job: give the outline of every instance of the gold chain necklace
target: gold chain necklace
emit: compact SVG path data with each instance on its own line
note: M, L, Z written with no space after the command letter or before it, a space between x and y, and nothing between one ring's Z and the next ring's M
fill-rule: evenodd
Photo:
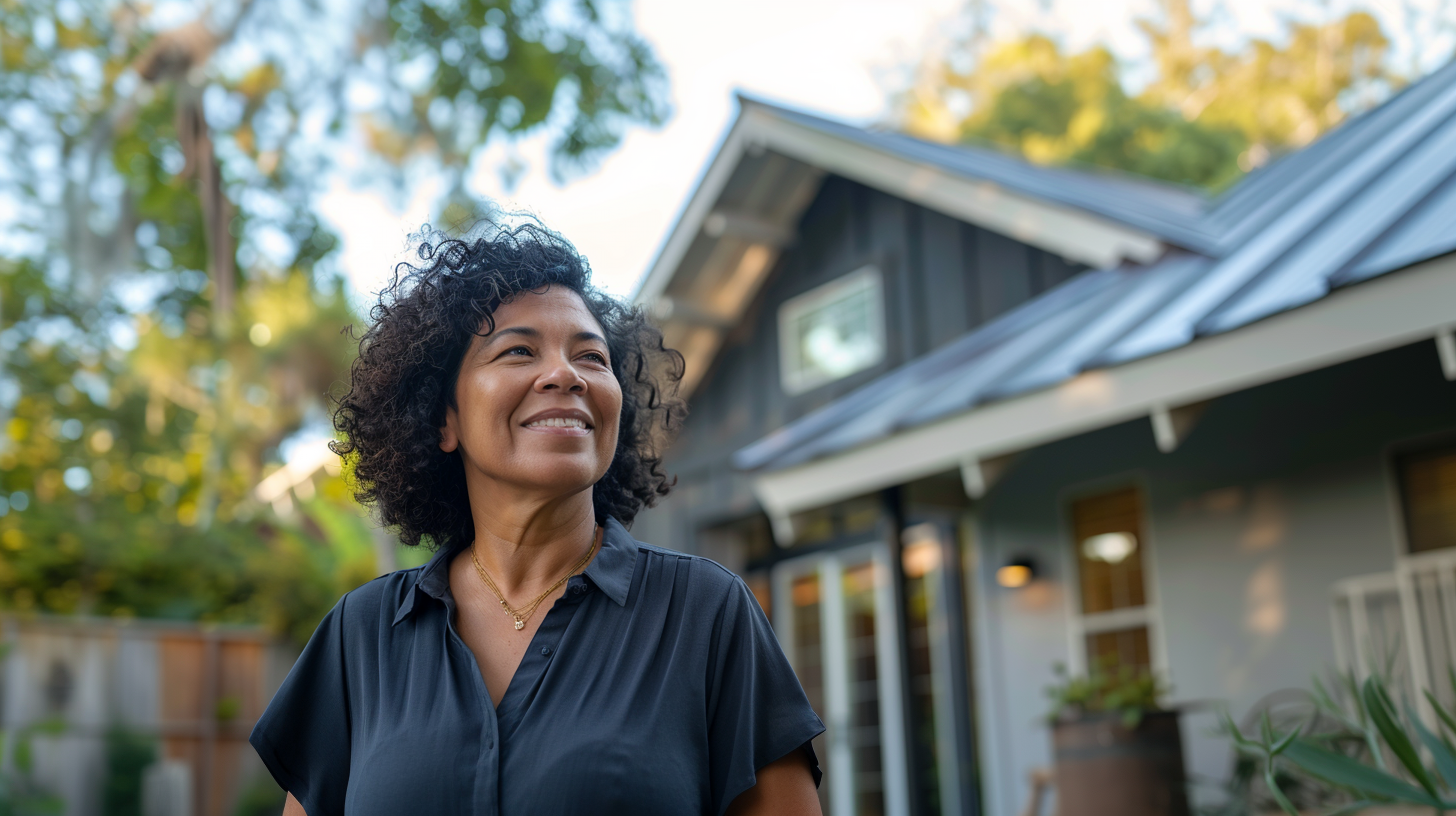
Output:
M598 544L597 534L598 526L594 524L592 541L585 555L565 574L547 589L531 601L518 608L511 607L502 593L477 559L475 544L471 546L472 561L479 576L497 598L504 611L513 618L515 630L522 630L526 622L545 599L588 563Z

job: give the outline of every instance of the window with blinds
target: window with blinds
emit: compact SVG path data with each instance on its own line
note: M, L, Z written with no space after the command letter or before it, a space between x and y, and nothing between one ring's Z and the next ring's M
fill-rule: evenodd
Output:
M1398 457L1396 461L1409 551L1413 553L1456 547L1456 442L1439 448L1411 453Z

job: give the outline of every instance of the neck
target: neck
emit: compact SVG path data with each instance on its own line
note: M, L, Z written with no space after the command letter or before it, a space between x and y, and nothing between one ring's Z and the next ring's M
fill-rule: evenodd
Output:
M548 586L580 560L592 544L595 524L591 487L570 495L547 498L522 495L512 490L490 489L484 485L471 485L470 496L475 532L474 549L479 561L506 594L514 596Z

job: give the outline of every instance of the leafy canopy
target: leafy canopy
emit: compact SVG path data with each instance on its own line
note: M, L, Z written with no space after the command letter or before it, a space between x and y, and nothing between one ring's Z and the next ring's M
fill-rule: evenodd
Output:
M351 501L338 469L318 471L266 496L257 486L295 452L318 448L329 431L330 394L345 383L355 341L341 330L354 322L334 255L337 240L313 212L313 199L327 178L348 172L388 182L423 171L444 174L457 212L468 200L464 181L491 145L544 137L558 179L588 168L635 124L657 124L666 116L664 73L617 0L369 0L340 4L262 0L152 6L119 0L0 0L0 274L0 609L261 622L301 640L339 594L378 573L377 555L392 554Z
M1051 38L1038 34L985 46L972 34L920 66L918 83L903 96L900 113L905 131L945 142L988 143L1017 151L1036 163L1092 165L1217 191L1276 153L1305 145L1358 110L1371 106L1401 80L1385 66L1388 41L1374 17L1359 11L1325 24L1291 24L1285 45L1254 39L1238 52L1196 45L1201 24L1191 13L1187 0L1165 0L1162 21L1138 21L1152 52L1156 75L1139 94L1127 91L1117 59L1102 45L1069 55Z

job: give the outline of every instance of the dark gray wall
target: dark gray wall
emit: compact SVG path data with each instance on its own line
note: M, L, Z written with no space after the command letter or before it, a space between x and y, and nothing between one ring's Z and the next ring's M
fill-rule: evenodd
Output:
M893 369L961 335L1072 276L1083 268L1040 250L839 177L829 177L800 222L798 244L784 253L740 324L732 332L691 400L689 418L670 454L669 471L679 476L679 488L659 509L643 513L635 529L639 538L666 546L695 550L695 531L704 523L718 522L755 512L757 506L743 477L733 472L727 461L734 451ZM866 265L874 262L884 277L887 355L878 366L794 397L780 387L777 312L782 302Z
M977 690L982 704L982 752L989 816L1014 816L1024 804L1028 771L1051 761L1046 730L1040 723L1053 662L1068 662L1081 644L1073 642L1070 629L1076 564L1065 516L1068 501L1080 493L1135 484L1144 488L1151 584L1162 624L1153 635L1177 701L1225 701L1236 719L1270 691L1308 686L1311 675L1332 666L1335 658L1329 610L1331 584L1344 578L1391 570L1401 541L1398 496L1390 466L1392 451L1433 442L1456 431L1456 384L1443 379L1434 344L1428 341L1216 399L1179 449L1166 455L1156 449L1150 421L1138 420L1043 446L1023 456L980 504ZM1215 720L1207 711L1186 718L1183 731L1191 772L1218 779L1228 772L1228 743L1209 734ZM1013 556L1036 556L1046 578L1025 591L1004 590L992 582L993 571Z

